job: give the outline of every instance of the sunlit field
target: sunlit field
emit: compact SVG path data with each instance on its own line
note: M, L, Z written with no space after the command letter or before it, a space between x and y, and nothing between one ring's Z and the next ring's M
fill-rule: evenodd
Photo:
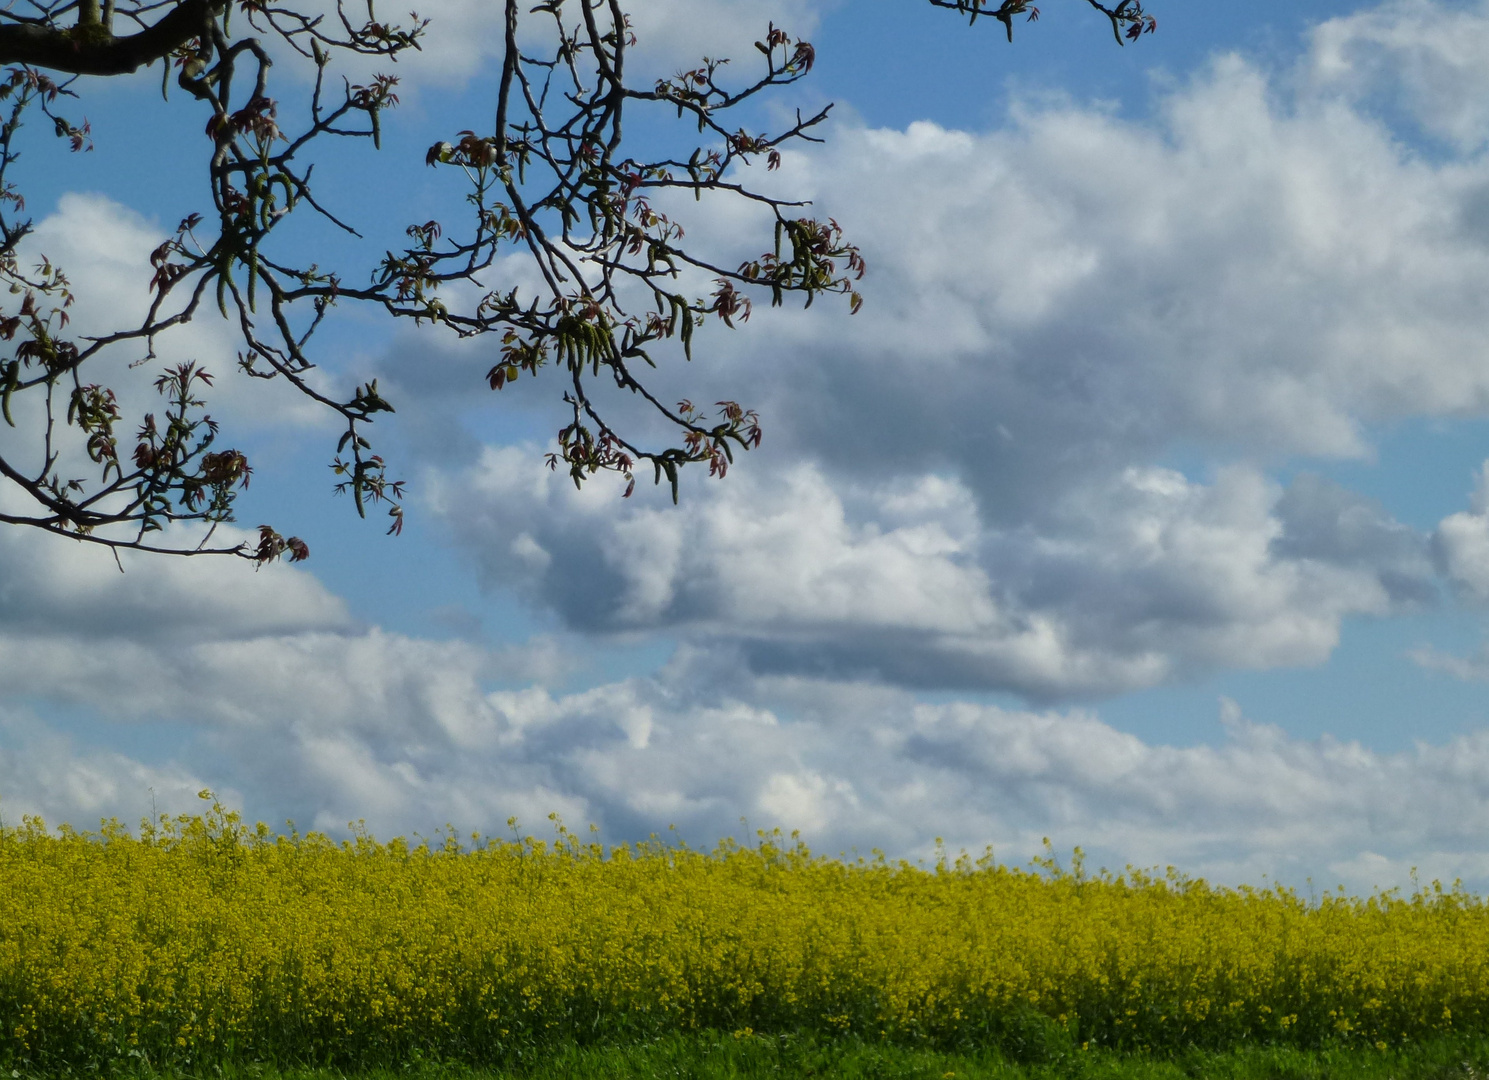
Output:
M447 837L421 845L254 830L214 803L206 815L147 822L137 835L112 822L90 835L31 821L0 833L0 1062L20 1073L134 1067L203 1069L266 1062L368 1070L422 1061L506 1066L594 1048L661 1045L693 1037L747 1056L784 1045L880 1047L896 1060L948 1054L1037 1063L1122 1052L1174 1061L1194 1052L1399 1054L1414 1046L1489 1037L1489 910L1477 896L1433 885L1413 895L1305 898L1283 889L1221 889L1176 874L1098 873L1046 859L1024 870L964 857L931 866L822 858L778 836L703 852L661 844L607 848L557 829L552 840Z

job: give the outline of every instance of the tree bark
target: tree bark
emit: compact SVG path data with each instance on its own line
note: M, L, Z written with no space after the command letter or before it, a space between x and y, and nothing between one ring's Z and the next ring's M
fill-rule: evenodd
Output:
M224 0L182 0L156 24L136 34L116 38L101 19L98 0L91 0L80 6L78 25L70 30L27 24L0 24L0 64L23 64L69 74L109 76L127 74L164 57L192 39L205 34L213 17L220 13Z

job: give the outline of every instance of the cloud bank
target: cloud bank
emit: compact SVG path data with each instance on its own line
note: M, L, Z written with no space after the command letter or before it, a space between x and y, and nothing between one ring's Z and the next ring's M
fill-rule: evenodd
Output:
M468 431L425 461L427 507L487 587L516 592L568 642L672 639L683 644L663 671L565 688L540 650L505 652L363 626L307 570L141 562L121 577L104 555L28 537L0 539L0 807L57 817L138 816L149 787L166 806L209 784L239 797L251 814L334 830L359 817L382 835L442 825L498 831L512 813L533 824L552 810L626 840L675 824L695 843L757 826L799 828L820 851L878 847L915 858L937 838L1021 862L1048 836L1111 865L1172 863L1228 881L1308 877L1365 889L1423 875L1488 881L1489 735L1387 755L1345 739L1300 740L1224 704L1226 738L1216 746L1155 746L1102 722L1091 701L1216 670L1325 663L1346 621L1489 599L1489 498L1482 492L1427 533L1323 476L1332 461L1369 456L1372 425L1408 417L1482 417L1489 402L1481 284L1489 267L1489 177L1475 40L1489 32L1489 8L1392 3L1322 25L1299 69L1271 75L1240 57L1220 56L1139 123L1081 103L1025 104L997 131L838 129L826 150L790 157L770 182L811 197L862 242L872 270L863 314L760 310L687 378L762 409L769 440L721 485L690 484L678 509L646 492L626 503L599 484L580 492L542 467L540 447ZM403 338L386 363L427 416L467 408L468 391L449 379L419 382L431 346ZM690 225L691 238L743 259L752 222L722 213ZM1423 651L1417 662L1476 678L1483 662ZM127 732L167 724L177 741L130 750ZM1003 708L967 699L970 691L1010 691L1027 703ZM86 738L52 718L62 706L86 717ZM675 18L683 38L707 21Z
M863 244L871 269L864 312L760 310L746 333L713 335L716 365L692 380L761 408L770 444L720 486L688 495L681 509L574 492L541 472L537 451L491 444L462 470L442 469L432 503L492 585L511 586L579 632L676 632L735 645L756 674L811 674L915 688L1008 690L1040 702L1099 697L1225 669L1322 664L1335 649L1344 619L1387 616L1436 603L1444 583L1473 591L1477 519L1450 518L1432 537L1394 520L1388 510L1311 473L1280 484L1277 465L1369 457L1371 426L1410 416L1482 416L1489 404L1488 331L1478 287L1489 271L1489 236L1466 226L1489 187L1489 163L1471 149L1441 162L1426 158L1372 110L1356 74L1444 44L1410 35L1422 12L1400 4L1322 26L1299 71L1271 76L1238 56L1221 56L1165 99L1153 120L1135 123L1078 103L1020 106L1005 127L980 135L917 122L904 131L840 128L824 151L791 155L775 184L810 197ZM743 213L709 208L690 223L689 237L744 257L752 222Z
M1489 737L1482 733L1390 755L1331 738L1308 742L1243 718L1237 705L1222 703L1227 737L1217 746L1176 747L1148 744L1084 711L1025 711L966 703L926 704L901 691L794 677L746 677L715 654L684 649L663 672L571 693L486 687L497 665L481 650L373 631L264 635L229 647L219 642L142 649L129 658L156 691L122 694L56 666L36 672L27 690L89 704L119 724L172 722L192 734L156 760L71 740L38 723L18 704L0 705L0 806L9 821L32 812L86 826L104 814L137 821L153 797L162 811L190 809L196 788L214 785L251 814L336 832L360 818L378 835L433 831L443 824L501 834L510 815L541 832L545 815L557 810L570 825L597 824L606 840L633 839L674 826L695 845L775 826L798 830L820 852L881 849L898 856L929 857L936 839L1021 864L1049 837L1060 849L1083 843L1097 864L1177 865L1223 882L1277 880L1364 889L1404 883L1414 865L1427 875L1489 881L1481 840L1489 821ZM14 639L3 640L0 658L8 670L17 657Z

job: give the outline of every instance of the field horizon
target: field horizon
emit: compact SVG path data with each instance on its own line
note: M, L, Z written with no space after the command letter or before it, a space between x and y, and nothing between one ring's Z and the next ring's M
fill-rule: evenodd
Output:
M942 1074L1099 1076L1109 1067L1158 1069L1150 1075L1250 1075L1243 1067L1313 1077L1401 1061L1438 1072L1369 1072L1384 1077L1465 1075L1448 1057L1480 1062L1489 1030L1489 903L1459 887L1305 899L1289 888L1224 888L1169 872L1088 873L1078 851L1067 869L1051 856L1022 869L964 855L929 865L822 857L777 832L703 851L658 842L607 847L557 827L553 841L446 837L417 845L250 828L205 791L206 813L162 818L134 835L114 821L89 834L32 820L0 830L0 1066L19 1076L129 1071L216 1076L257 1063L317 1063L352 1075L410 1066L511 1072L583 1060L579 1075L749 1075L808 1069L825 1054L838 1074L919 1076L939 1060Z

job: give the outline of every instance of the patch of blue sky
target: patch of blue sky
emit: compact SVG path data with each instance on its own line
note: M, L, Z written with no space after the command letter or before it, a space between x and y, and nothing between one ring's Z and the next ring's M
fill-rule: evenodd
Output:
M1439 610L1379 619L1356 618L1343 621L1339 645L1325 664L1309 667L1219 671L1199 679L1154 688L1101 701L1095 709L1103 721L1154 744L1190 746L1223 741L1220 700L1232 699L1251 722L1277 726L1295 739L1312 740L1327 736L1360 742L1381 754L1408 750L1419 741L1440 745L1489 725L1489 699L1483 684L1425 668L1410 654L1425 647L1456 655L1472 654L1483 641L1484 619L1473 612Z
M1157 33L1118 50L1107 20L1076 0L1048 0L1037 23L1016 22L1011 46L1000 23L985 17L972 27L952 11L933 11L897 0L854 0L829 7L815 41L819 58L815 91L827 98L838 97L870 125L902 128L915 120L932 119L944 126L975 131L995 130L1005 124L1009 105L1020 98L1053 95L1079 103L1101 102L1128 119L1148 118L1164 89L1200 70L1216 53L1239 52L1265 68L1286 69L1307 49L1306 32L1321 21L1358 9L1350 0L1248 4L1149 4L1160 21Z

